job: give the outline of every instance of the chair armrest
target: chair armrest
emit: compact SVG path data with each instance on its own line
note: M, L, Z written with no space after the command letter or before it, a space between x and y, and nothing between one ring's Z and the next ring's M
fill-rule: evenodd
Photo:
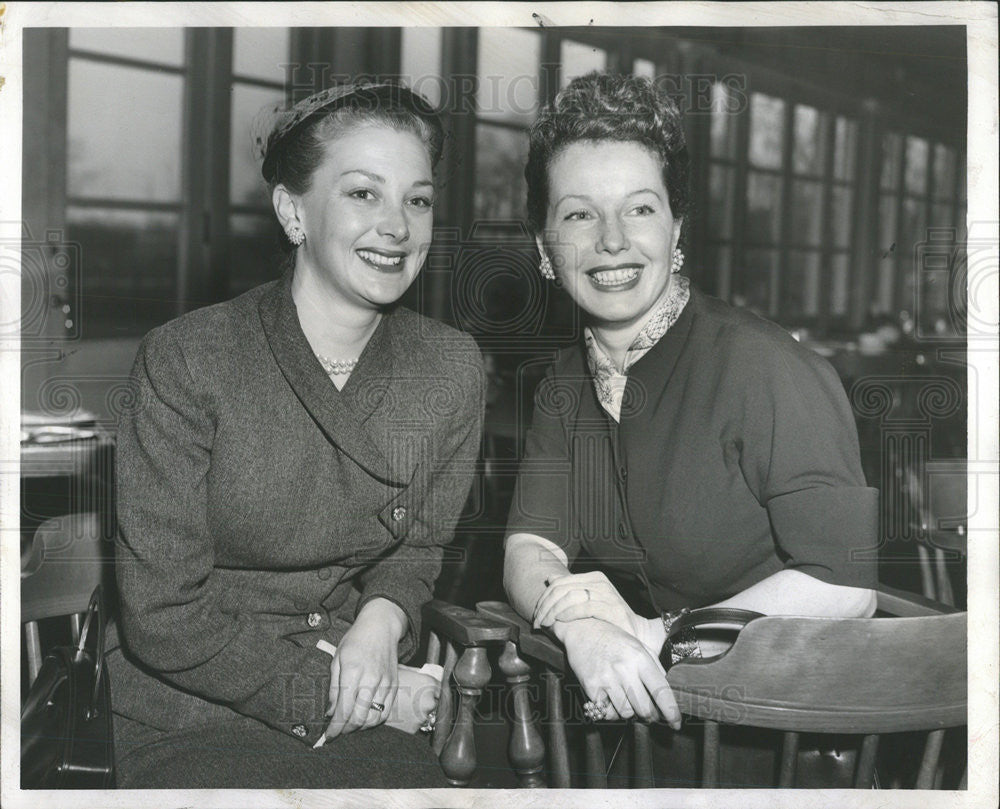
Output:
M494 601L477 602L476 609L478 613L493 621L501 623L511 628L513 634L511 638L518 646L520 653L527 657L540 661L554 671L564 672L568 669L564 650L560 644L552 639L545 633L535 630L506 603Z
M487 643L504 642L513 639L511 626L501 621L493 620L476 612L440 600L434 599L424 605L422 615L425 627L435 632L443 638L464 647L481 646Z
M937 601L926 598L918 594L890 587L880 584L877 591L877 611L899 617L917 617L956 613L960 610Z

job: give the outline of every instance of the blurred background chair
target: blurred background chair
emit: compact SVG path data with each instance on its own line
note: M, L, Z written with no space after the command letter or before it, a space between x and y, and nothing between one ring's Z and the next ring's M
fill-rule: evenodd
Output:
M921 568L921 582L924 596L952 606L956 603L954 589L949 572L949 563L964 563L967 552L968 478L967 463L965 459L926 461L920 473L907 469L906 494L910 502L910 533L917 542L916 548Z
M74 643L78 641L82 614L86 612L91 595L98 584L103 584L110 604L114 604L113 568L113 544L104 538L100 515L94 512L86 512L49 519L39 526L28 546L23 549L21 561L21 622L24 626L26 650L28 685L35 681L43 658L43 635L52 632L56 638L69 633ZM47 619L65 619L58 623Z

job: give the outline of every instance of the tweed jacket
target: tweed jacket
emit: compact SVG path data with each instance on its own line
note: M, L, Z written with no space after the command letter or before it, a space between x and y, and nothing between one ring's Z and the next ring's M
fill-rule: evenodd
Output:
M481 355L471 337L398 306L383 317L343 390L337 391L314 356L298 322L289 274L225 303L198 310L153 330L141 343L133 372L137 401L120 423L116 477L119 525L115 570L121 597L120 646L109 657L115 712L162 730L176 730L239 712L312 744L325 727L331 657L315 648L320 637L337 644L363 604L377 596L395 601L409 617L409 627L398 652L405 661L417 646L421 605L427 602L470 486L481 437L484 379Z

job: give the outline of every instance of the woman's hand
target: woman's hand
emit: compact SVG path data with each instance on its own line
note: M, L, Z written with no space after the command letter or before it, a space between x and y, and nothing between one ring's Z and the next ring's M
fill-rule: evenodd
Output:
M596 571L580 574L569 574L548 578L548 585L536 603L533 613L534 628L550 627L557 621L567 622L587 618L596 618L613 625L646 643L648 631L648 621L633 612L603 572Z
M590 699L597 703L611 701L605 719L639 717L649 722L662 718L675 730L680 729L681 717L663 668L638 639L618 627L599 620L581 619L560 626L558 634L566 649L568 662Z
M366 603L338 645L336 654L331 664L330 707L328 714L333 717L326 731L327 739L382 723L391 714L398 688L397 646L407 627L407 617L397 605L385 599L377 598ZM385 706L383 711L372 709L373 702Z

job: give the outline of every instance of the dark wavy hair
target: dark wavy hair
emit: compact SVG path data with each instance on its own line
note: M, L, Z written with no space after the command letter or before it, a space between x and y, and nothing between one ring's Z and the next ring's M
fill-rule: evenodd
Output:
M433 168L441 157L444 135L440 120L434 108L420 95L398 83L362 84L333 88L325 93L333 93L332 101L307 112L302 118L292 117L293 125L278 123L268 136L263 152L262 174L270 189L281 183L293 193L302 194L309 190L313 174L323 161L327 143L346 129L356 125L376 124L411 133L419 137L427 149ZM296 106L314 103L315 95Z
M690 206L689 159L679 108L669 96L649 79L627 75L593 72L573 79L541 113L529 130L529 154L526 166L528 225L534 233L541 233L544 228L548 198L548 168L559 152L569 144L580 141L628 141L641 143L659 157L672 215L676 218L684 218Z

